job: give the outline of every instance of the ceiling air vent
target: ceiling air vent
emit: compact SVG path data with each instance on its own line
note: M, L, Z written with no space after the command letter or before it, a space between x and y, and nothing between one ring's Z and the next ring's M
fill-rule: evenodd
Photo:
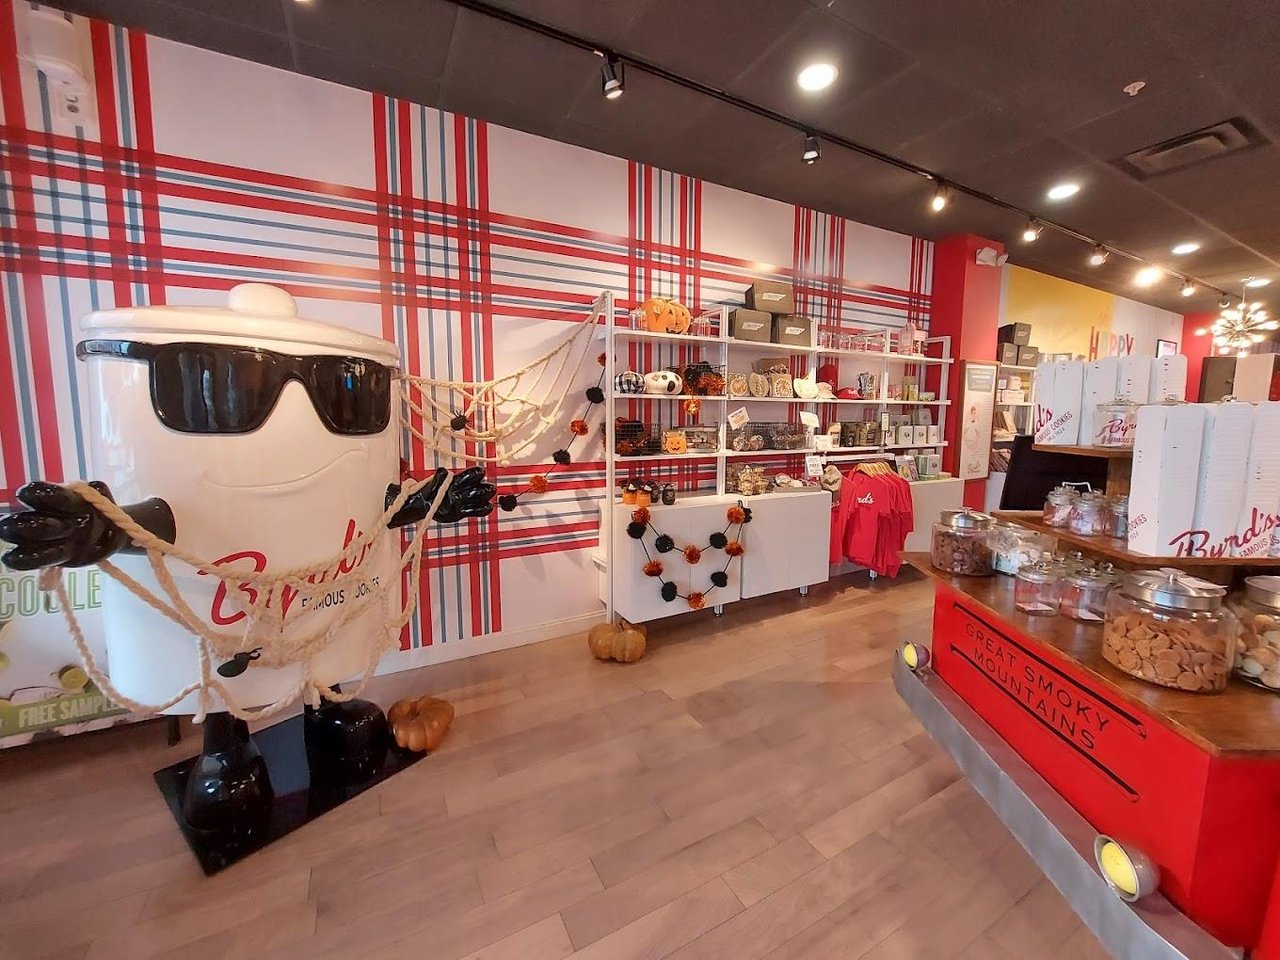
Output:
M1267 139L1248 121L1239 116L1135 151L1112 162L1137 179L1147 179L1187 168L1268 143Z

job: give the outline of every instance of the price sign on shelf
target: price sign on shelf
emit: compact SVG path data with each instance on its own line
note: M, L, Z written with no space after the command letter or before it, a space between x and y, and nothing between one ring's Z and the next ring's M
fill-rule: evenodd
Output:
M817 415L810 411L800 411L799 418L801 424L807 427L811 427L816 429L819 425L819 419Z
M744 406L733 411L728 414L728 424L733 429L739 429L749 422L750 418L746 407Z
M805 458L805 468L806 476L810 478L821 478L823 470L822 457L815 455L807 455Z

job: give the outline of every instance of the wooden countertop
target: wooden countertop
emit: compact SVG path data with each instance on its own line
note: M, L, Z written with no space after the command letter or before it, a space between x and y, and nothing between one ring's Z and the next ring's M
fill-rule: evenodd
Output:
M1258 572L1280 566L1280 559L1265 557L1220 557L1154 556L1129 551L1125 539L1075 534L1065 528L1051 526L1043 521L1043 511L1025 511L997 510L992 514L999 519L1009 521L1055 538L1062 542L1078 547L1084 551L1101 556L1126 568L1154 568L1167 567L1195 571L1199 569L1228 567L1239 568L1256 568Z
M1080 623L1064 616L1034 617L1015 610L1013 599L1013 578L997 574L991 577L962 577L943 573L932 566L928 553L907 553L902 559L927 575L959 592L975 605L1035 642L1049 655L1082 669L1105 689L1159 723L1171 729L1215 755L1280 755L1280 696L1233 679L1221 694L1196 694L1164 688L1133 678L1108 664L1101 655L1101 626Z

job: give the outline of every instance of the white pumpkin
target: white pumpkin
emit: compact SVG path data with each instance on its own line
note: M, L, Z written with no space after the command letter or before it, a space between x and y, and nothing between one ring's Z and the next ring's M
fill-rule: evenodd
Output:
M683 381L679 374L669 370L659 370L644 374L644 393L652 395L677 395L683 392Z

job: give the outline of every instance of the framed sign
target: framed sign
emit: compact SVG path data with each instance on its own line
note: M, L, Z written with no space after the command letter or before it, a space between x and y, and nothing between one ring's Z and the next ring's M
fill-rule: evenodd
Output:
M1178 348L1178 344L1175 340L1157 339L1156 344L1156 356L1159 357L1173 356L1177 354Z
M995 362L975 361L962 361L960 375L960 395L958 407L959 423L957 433L958 440L957 477L963 480L984 479L990 474L990 457L998 366Z

